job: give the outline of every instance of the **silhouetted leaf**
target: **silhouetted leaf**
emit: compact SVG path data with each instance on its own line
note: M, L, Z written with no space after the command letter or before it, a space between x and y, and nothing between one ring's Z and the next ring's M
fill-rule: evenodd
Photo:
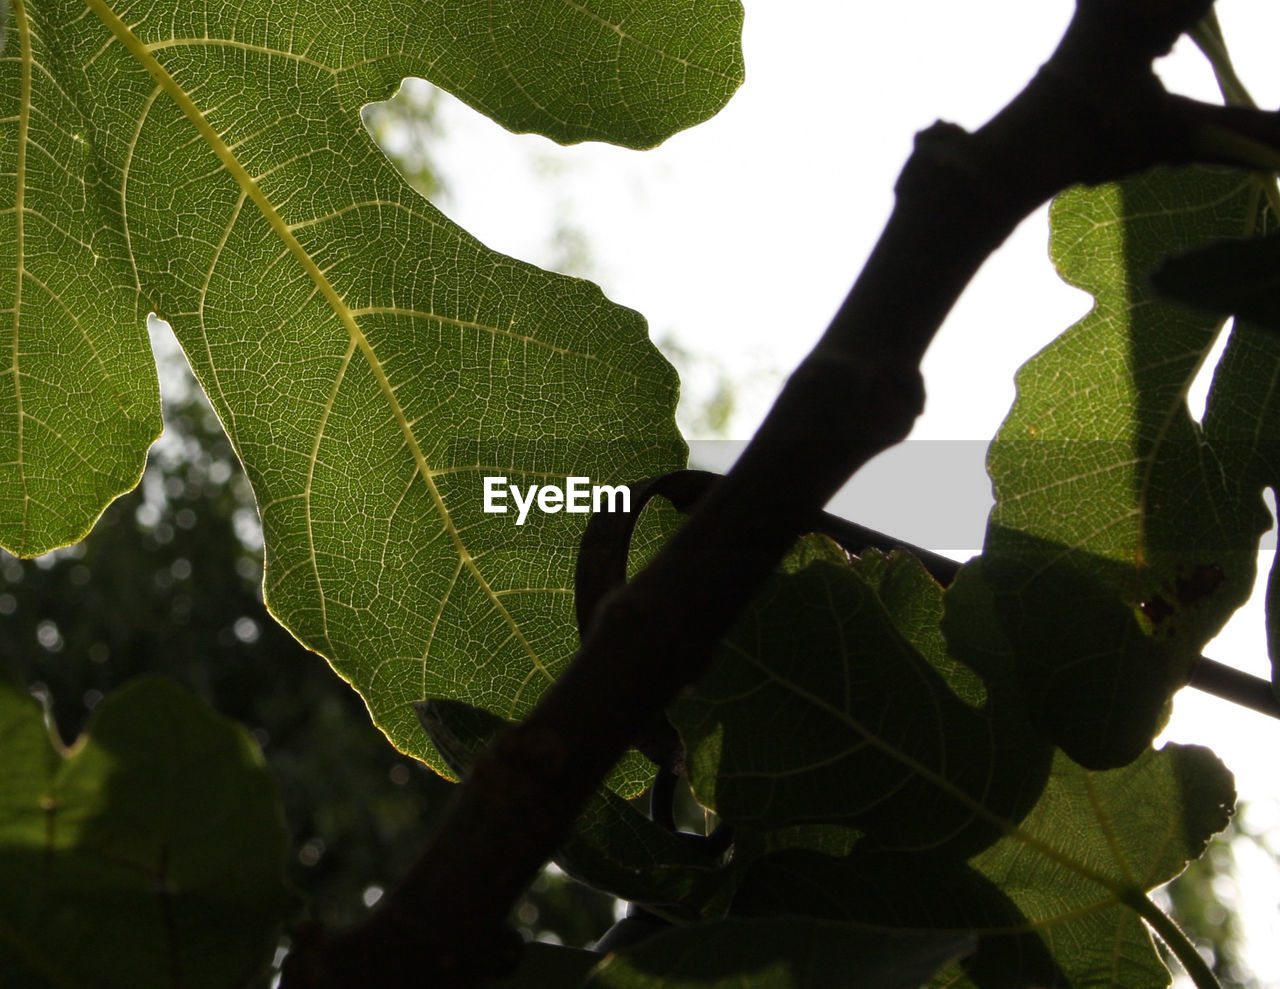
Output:
M942 967L973 948L973 938L960 934L910 933L793 917L763 920L732 919L674 929L602 961L584 984L584 989L803 989L820 986L841 986L850 989L916 989Z
M649 904L677 916L695 917L699 908L726 880L717 858L708 854L693 835L670 832L659 826L608 788L602 788L588 801L575 824L572 834L557 852L553 860L571 876L624 899ZM507 724L489 712L458 702L436 700L414 704L421 723L455 774L464 775L476 754L491 743Z
M965 975L953 970L940 982L949 987L971 980L983 989L1065 989L1068 979L1042 939L1032 931L1020 909L995 883L967 864L911 853L859 849L838 859L804 850L790 850L766 857L749 866L733 904L734 913L750 916L797 915L854 923L894 924L907 931L933 930L939 936L975 936L971 931L984 932L964 961Z
M856 562L838 564L821 556L800 570L774 575L726 639L708 675L670 710L685 742L691 782L699 800L729 822L770 829L807 822L839 823L859 829L884 848L976 851L997 838L992 818L1016 820L1034 801L1048 764L1049 748L1024 723L1010 669L976 671L949 655L941 633L942 590L913 557L869 552Z
M1152 276L1153 285L1166 297L1219 316L1235 315L1270 330L1280 330L1280 233L1264 237L1218 241L1167 260Z
M971 970L984 989L1027 985L1161 986L1165 971L1134 908L1147 891L1173 877L1225 825L1233 797L1229 775L1207 750L1167 748L1110 773L1090 773L1051 748L1024 713L1011 645L1000 628L983 558L963 568L945 595L913 558L870 554L842 567L826 559L774 577L730 635L707 678L672 710L688 748L691 782L700 800L746 831L804 820L843 823L864 832L841 858L793 848L740 862L745 872L731 911L756 916L796 913L861 923L893 923L912 930L980 931L1008 937L985 938ZM1111 981L1079 982L1112 950L1116 967Z

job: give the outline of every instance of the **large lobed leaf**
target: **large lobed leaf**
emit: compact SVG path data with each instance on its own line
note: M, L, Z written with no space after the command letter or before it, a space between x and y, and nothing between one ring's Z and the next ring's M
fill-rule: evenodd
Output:
M407 703L428 696L464 697L511 717L524 713L576 648L571 608L571 559L583 517L534 514L526 525L482 511L482 477L500 474L519 484L563 483L570 474L614 485L682 465L685 450L673 423L676 375L650 345L640 316L606 301L597 288L489 252L409 189L359 126L361 105L385 97L409 73L435 79L513 128L540 130L562 140L598 138L645 146L716 111L741 79L739 3L668 0L633 7L604 2L414 3L386 0L356 5L186 2L163 5L53 0L17 6L0 73L0 248L5 254L0 306L10 317L10 368L0 375L0 542L31 554L79 538L109 499L135 482L159 422L142 321L149 309L169 320L247 469L264 519L267 603L281 621L360 689L378 723L402 750L433 759Z
M1204 433L1237 489L1240 512L1257 511L1262 488L1280 488L1280 405L1277 401L1276 378L1280 357L1280 235L1275 232L1275 214L1261 208L1262 189L1259 185L1254 236L1217 239L1168 259L1152 279L1163 294L1202 312L1236 316L1225 352L1215 371L1205 410ZM1268 643L1274 682L1280 680L1280 567L1273 562L1266 599Z
M1184 683L1200 649L1251 591L1257 541L1267 522L1257 503L1242 503L1237 485L1186 410L1185 393L1218 333L1219 319L1162 300L1147 280L1162 258L1209 237L1238 233L1250 226L1257 193L1253 180L1240 174L1189 169L1157 172L1097 189L1073 189L1057 197L1052 212L1052 255L1063 277L1096 297L1092 312L1019 370L1017 401L990 448L988 463L996 498L986 537L984 573L995 589L1002 623L1017 652L1022 680L1037 717L1071 756L1096 769L1125 764L1143 750L1159 728L1171 693Z
M68 751L51 741L39 703L0 684L0 734L7 760L0 774L0 865L5 893L0 899L0 967L6 986L94 986L100 989L182 986L216 989L243 984L270 959L279 926L298 906L283 877L287 836L278 798L249 732L226 721L165 680L139 680L106 699L96 711L85 735Z

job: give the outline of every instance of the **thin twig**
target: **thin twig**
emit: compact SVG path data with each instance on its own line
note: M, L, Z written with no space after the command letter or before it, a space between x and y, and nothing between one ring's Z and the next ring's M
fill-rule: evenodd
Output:
M1208 658L1201 656L1193 671L1188 685L1202 691L1274 718L1280 719L1280 704L1269 681Z
M1280 704L1270 681L1201 655L1186 685L1276 719L1280 719ZM896 548L905 549L918 559L928 572L944 587L951 585L962 564L934 552L829 514L824 513L821 531L830 535L851 551L857 552L856 547L875 547L887 552Z

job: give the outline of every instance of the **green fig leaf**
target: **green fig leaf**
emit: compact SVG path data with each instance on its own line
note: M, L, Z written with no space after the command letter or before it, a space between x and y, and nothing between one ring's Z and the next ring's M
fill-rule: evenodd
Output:
M1237 511L1236 487L1186 409L1185 393L1218 334L1219 320L1160 299L1148 282L1150 270L1166 256L1208 239L1246 230L1256 197L1251 178L1240 174L1191 169L1154 171L1115 185L1070 190L1057 197L1051 212L1053 257L1064 279L1094 295L1094 310L1019 370L1017 401L990 448L988 464L997 500L987 530L983 571L995 591L1002 624L1017 654L1020 675L1035 717L1073 758L1095 769L1123 765L1143 751L1163 723L1171 694L1185 683L1202 647L1251 592L1257 543L1266 523L1257 511Z
M357 5L187 2L133 9L102 0L15 6L0 78L0 271L0 308L11 315L8 371L0 376L0 544L30 555L80 538L110 499L135 483L159 423L155 375L143 320L152 311L169 321L245 466L263 519L267 602L275 616L362 692L375 721L402 750L432 761L409 704L432 695L477 699L506 718L525 714L577 648L571 605L572 560L583 516L535 509L528 519L485 510L485 478L565 488L572 476L614 486L684 465L685 449L674 424L676 374L648 341L644 321L586 282L548 273L485 249L409 188L361 126L361 107L389 96L408 74L431 78L515 129L537 130L564 141L600 138L643 147L716 112L742 79L738 2L617 4L374 1Z
M1235 798L1230 774L1207 749L1169 744L1159 752L1149 750L1127 767L1103 772L1087 771L1059 752L1040 801L1020 823L1008 825L1005 836L965 864L866 847L842 859L792 850L761 859L748 869L733 908L751 915L788 912L851 922L893 922L905 928L978 933L981 942L964 970L951 970L937 985L1013 989L1031 984L1093 989L1168 986L1171 980L1142 917L1156 913L1146 893L1178 875L1189 861L1201 856L1210 837L1225 827Z
M215 989L244 984L270 961L281 923L296 911L298 900L283 878L288 837L278 796L248 731L220 717L169 681L143 678L107 697L95 711L85 734L68 750L50 738L39 703L0 684L0 737L7 753L0 788L0 866L7 880L0 904L0 967L7 985L142 989L174 986Z
M817 823L855 828L884 848L975 851L999 837L993 820L1016 820L1034 801L1048 769L1049 749L1020 715L1022 703L1010 670L991 663L984 671L953 659L942 636L943 591L912 556L871 551L855 562L818 558L802 569L774 574L722 645L708 675L672 707L671 716L685 743L691 783L698 800L732 824L767 829Z

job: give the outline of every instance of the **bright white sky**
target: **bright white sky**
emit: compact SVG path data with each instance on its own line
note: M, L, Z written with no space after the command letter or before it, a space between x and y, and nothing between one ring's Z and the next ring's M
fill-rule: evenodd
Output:
M646 314L655 340L670 335L691 351L713 356L738 383L745 406L734 419L732 436L749 438L783 375L812 345L850 285L891 208L893 184L916 132L940 117L972 128L981 125L1025 83L1055 44L1073 9L1072 0L905 0L895 3L851 3L846 0L748 0L745 39L747 82L719 116L644 154L596 145L564 149L537 137L515 137L453 101L444 102L444 136L433 153L452 194L441 204L451 216L497 250L549 264L551 232L559 221L583 231L594 278L612 298ZM1086 310L1088 299L1059 282L1046 257L1047 220L1041 210L988 263L943 328L925 360L929 404L912 437L917 454L946 458L960 486L975 492L962 520L944 519L965 534L949 544L929 524L943 509L936 505L910 505L910 488L925 475L899 467L872 476L871 491L842 506L864 522L942 549L977 550L989 497L982 468L985 444L1012 403L1014 369ZM1256 803L1250 822L1280 824L1273 753L1280 744L1280 723L1188 690L1181 692L1168 737L1210 744L1236 773L1241 796ZM1280 106L1280 74L1274 70L1280 6L1271 0L1219 0L1218 11L1241 76L1263 106ZM1248 918L1254 974L1265 984L1280 984L1280 893L1274 862L1247 863L1241 907ZM1267 665L1260 606L1254 601L1205 652L1265 676ZM1216 100L1212 74L1194 48L1185 42L1160 68L1172 89ZM905 519L880 519L887 489L889 505L908 505Z

